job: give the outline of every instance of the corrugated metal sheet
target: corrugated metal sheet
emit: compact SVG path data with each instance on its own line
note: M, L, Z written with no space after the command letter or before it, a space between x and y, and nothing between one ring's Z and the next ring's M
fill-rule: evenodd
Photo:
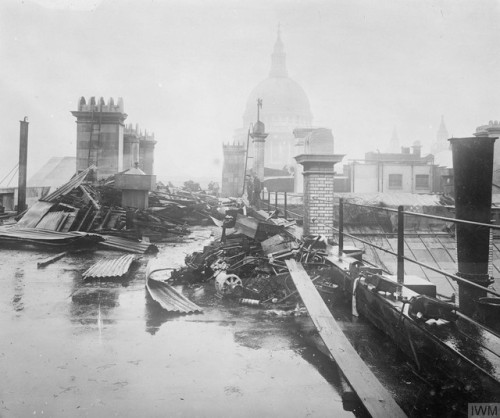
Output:
M151 264L148 264L146 275L146 287L153 300L160 304L162 308L170 312L185 313L189 313L202 312L202 310L199 306L192 302L167 283L157 280L151 278L151 275L160 270L167 270L165 269L151 270Z
M0 227L0 241L17 241L22 242L55 245L70 245L82 240L94 239L97 243L101 239L100 235L77 232L71 232L67 233L35 228L18 228L16 224L14 227Z
M92 165L77 175L68 182L60 187L52 193L44 198L43 197L43 201L50 202L54 202L60 197L65 195L81 185L85 180L87 176L92 170L96 169L96 165Z
M46 229L56 231L58 230L61 223L67 218L67 213L63 211L59 211L55 212L50 212L45 215L36 226L37 229Z
M64 232L68 232L69 230L72 226L78 214L79 210L77 210L73 212L67 212L67 217L61 224L58 229L60 231Z
M31 207L27 211L17 224L18 227L23 228L34 228L53 206L53 203L38 201Z
M134 241L127 239L119 237L108 235L101 235L105 240L99 243L102 246L140 254L149 253L159 251L156 245L147 242L141 241Z
M129 270L133 261L135 260L135 255L125 255L117 258L107 258L99 261L93 265L86 271L84 272L82 276L85 279L98 278L120 278L126 274Z

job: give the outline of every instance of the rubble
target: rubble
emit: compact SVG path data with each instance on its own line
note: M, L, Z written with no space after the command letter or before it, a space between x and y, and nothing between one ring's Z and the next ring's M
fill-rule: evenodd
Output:
M64 238L57 233L93 233L106 247L127 251L143 253L158 250L148 241L159 242L172 237L185 236L191 232L186 225L218 218L222 219L224 215L217 211L219 201L211 196L200 193L196 194L178 190L175 194L158 191L151 193L150 199L152 206L146 209L139 209L121 206L121 192L113 187L115 181L111 178L97 183L93 181L95 166L91 166L75 176L65 184L36 203L24 213L16 224L0 226L0 241L16 239L20 242L29 238L32 243L44 244L46 240L36 239L35 235L40 236L39 231L50 231L52 237ZM146 241L147 245L133 245ZM26 239L27 231L31 231L31 235Z
M327 292L333 290L328 278L330 267L324 259L328 254L326 238L318 236L299 239L301 232L296 224L277 217L277 213L270 214L263 211L256 211L245 206L241 211L234 213L232 217L227 217L222 226L221 239L204 248L202 252L196 252L187 256L185 260L186 267L172 273L171 277L172 283L186 283L207 282L213 279L219 297L237 299L240 304L270 309L295 309L298 299L296 290L285 263L286 259L293 259L303 263L308 272L313 275L318 289ZM248 212L247 216L238 212Z
M219 199L206 193L166 187L149 193L148 204L144 209L122 207L121 192L115 186L113 177L96 183L94 176L95 165L74 176L68 183L39 201L23 214L17 224L0 227L0 241L28 243L46 245L76 246L89 245L139 254L158 251L152 242L160 242L189 234L188 225L213 223L221 229L220 239L203 249L186 257L186 267L172 273L166 280L155 281L148 276L146 286L150 295L166 309L178 312L194 312L202 310L177 292L166 281L174 285L181 283L203 283L213 279L218 297L239 300L241 304L270 309L296 309L296 291L285 263L286 259L294 259L304 264L309 273L316 277L318 288L331 289L326 276L330 267L325 262L327 242L320 237L302 237L302 230L295 222L280 218L278 211L270 213L247 206L241 199ZM83 274L83 278L121 277L127 273L134 258L133 254L115 259L100 260ZM57 259L60 254L38 263L41 267Z

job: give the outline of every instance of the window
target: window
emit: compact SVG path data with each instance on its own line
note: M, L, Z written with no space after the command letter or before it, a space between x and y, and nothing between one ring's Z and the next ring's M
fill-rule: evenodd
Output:
M415 178L415 185L416 189L425 189L429 188L429 175L416 175Z
M402 189L402 174L389 174L389 189Z

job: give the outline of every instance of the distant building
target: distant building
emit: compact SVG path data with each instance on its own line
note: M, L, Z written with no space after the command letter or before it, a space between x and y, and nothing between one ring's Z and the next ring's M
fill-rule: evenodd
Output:
M18 187L0 187L0 204L5 210L9 211L13 211L17 210L18 194ZM40 199L48 194L50 187L32 187L28 186L26 189L26 206L30 207Z
M444 119L444 116L441 116L441 122L437 132L435 142L431 146L431 152L434 156L435 164L444 167L453 168L452 155L450 144L448 140L450 136L446 127Z
M32 175L28 181L28 186L35 187L50 187L51 192L67 182L75 175L76 171L75 167L76 163L76 157L52 157L33 175Z
M102 96L97 103L95 97L91 97L88 103L83 96L78 101L77 110L70 112L76 117L77 129L77 153L76 170L79 172L94 164L97 166L97 179L107 178L119 172L133 167L135 162L139 162L142 170L147 174L153 174L154 148L155 144L154 135L143 135L136 127L135 131L130 125L125 129L124 121L128 117L124 110L123 100L119 98L116 105L111 97L106 104Z
M221 193L222 197L239 197L243 194L244 172L245 164L246 146L242 143L235 143L231 144L223 144L223 159L222 186Z
M410 153L410 147L402 147L401 153L385 153L369 152L365 154L365 159L352 161L349 165L344 166L344 173L349 177L349 192L356 193L388 193L392 192L415 193L432 193L443 192L448 181L449 172L434 164L434 158L432 154L421 156L421 146L419 142L415 142Z
M52 157L34 174L27 180L26 199L26 204L29 208L40 199L47 195L51 191L53 191L70 180L75 173L75 169L76 157ZM0 187L0 205L4 207L6 211L12 211L17 210L18 193L17 180L14 180L15 185L11 187Z
M440 125L436 134L436 138L434 142L431 147L431 152L434 156L440 152L450 150L450 145L448 140L450 137L444 121L444 117L442 114Z

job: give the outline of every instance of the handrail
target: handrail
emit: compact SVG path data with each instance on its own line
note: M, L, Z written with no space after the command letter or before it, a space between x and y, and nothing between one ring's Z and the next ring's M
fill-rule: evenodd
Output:
M428 218L443 220L449 222L473 225L495 229L500 229L500 225L487 224L453 218L404 211L403 206L399 206L398 209L375 206L366 205L349 202L345 202L343 198L339 198L339 209L339 228L321 223L314 220L318 224L338 233L339 233L339 255L343 250L343 237L348 237L354 240L394 256L398 258L397 265L397 271L398 283L403 284L404 278L404 261L408 261L452 279L456 281L486 292L495 296L500 297L500 293L454 274L444 271L408 257L404 255L404 215L417 216ZM348 233L343 230L343 225L344 211L340 209L344 204L361 207L373 210L383 210L389 212L398 213L398 252L391 251L375 244ZM301 217L301 215L288 209L287 213ZM269 201L263 201L270 207L272 206ZM342 220L342 227L340 224Z
M404 260L412 262L422 267L427 268L435 272L442 274L455 280L459 281L477 288L481 290L485 290L494 295L500 297L500 293L495 292L468 280L461 277L444 271L405 256L403 256ZM377 245L364 240L348 233L344 232L344 235L350 238L380 250L391 255L395 256L399 255L396 252L386 249ZM333 230L338 232L340 230L338 228L332 227ZM321 224L323 226L327 225Z
M413 212L403 211L403 214L412 216L428 218L441 220L449 222L465 224L487 227L492 229L496 229L500 230L500 225L488 224L478 222L463 220L462 219L450 218L442 216L426 214ZM372 209L381 210L398 213L398 209L375 206L365 205L356 203L348 202L343 202L344 205L348 205L362 207Z

